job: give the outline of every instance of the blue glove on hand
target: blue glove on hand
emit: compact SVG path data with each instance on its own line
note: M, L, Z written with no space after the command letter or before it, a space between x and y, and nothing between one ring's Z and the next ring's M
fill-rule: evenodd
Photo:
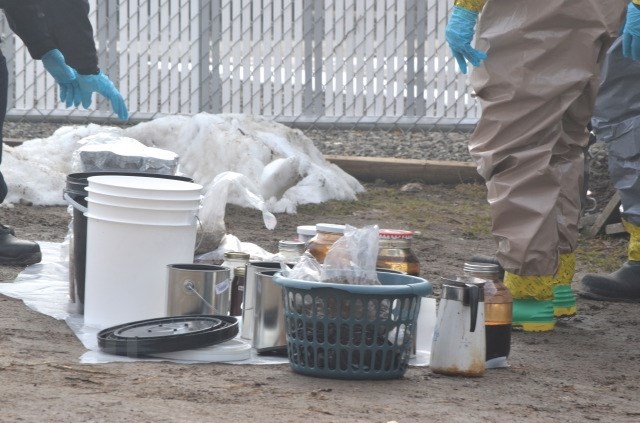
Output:
M92 93L97 92L110 100L114 112L118 115L119 119L124 120L128 120L128 111L122 96L108 76L101 72L95 75L83 75L77 74L77 79L81 92L82 104L84 108L90 108L92 101Z
M486 53L475 49L470 46L473 39L478 16L478 12L471 11L454 5L451 16L449 18L445 31L445 37L463 74L467 74L467 66L466 61L468 61L474 66L478 67L481 61L487 58Z
M640 60L640 9L630 2L627 9L626 20L623 29L623 53L624 57L631 58L634 60Z
M77 106L81 103L80 90L77 80L75 70L67 65L61 52L57 49L52 49L43 55L41 59L45 68L53 77L60 86L60 100L66 103L66 107Z

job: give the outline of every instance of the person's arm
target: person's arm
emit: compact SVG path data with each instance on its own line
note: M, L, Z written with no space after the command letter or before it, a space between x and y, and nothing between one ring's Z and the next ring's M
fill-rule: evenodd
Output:
M3 2L3 9L9 25L13 32L21 38L33 59L40 60L44 54L56 48L55 44L48 30L48 27L41 1L35 0L8 0Z
M455 0L454 5L465 9L468 10L480 13L486 2L486 0ZM640 3L640 0L636 0L639 1Z
M87 0L44 0L43 6L49 33L56 46L63 54L67 64L73 68L80 74L86 75L99 73L98 60L93 29L89 17L90 6Z
M623 39L623 55L634 60L640 60L640 0L632 0L628 6L625 22L622 33Z
M471 45L475 32L475 26L480 12L484 6L486 0L455 0L452 12L447 24L445 31L445 37L459 66L462 73L467 73L467 61L477 67L487 57L485 52L474 49Z

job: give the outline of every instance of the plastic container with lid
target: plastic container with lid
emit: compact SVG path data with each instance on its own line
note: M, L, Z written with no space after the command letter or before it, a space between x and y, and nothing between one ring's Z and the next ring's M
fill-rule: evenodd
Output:
M316 227L315 225L302 225L297 227L297 234L298 240L303 242L306 244L317 234Z
M413 276L419 276L420 270L420 266L419 261L412 249L413 232L404 230L388 229L379 229L379 249L376 266L380 268L400 271Z
M231 285L230 316L240 316L242 313L242 305L244 294L246 271L246 264L249 262L250 254L242 252L224 252L224 262L221 264L230 268L233 270L233 277Z
M484 305L485 311L486 357L486 368L507 367L507 358L510 351L512 324L512 307L513 301L511 293L503 283L500 277L500 268L497 264L487 263L476 263L470 262L464 264L463 270L465 274L485 280L485 301Z
M345 225L326 223L318 223L316 226L316 235L308 242L307 251L314 256L319 263L323 263L326 256L329 250L334 243L344 235Z

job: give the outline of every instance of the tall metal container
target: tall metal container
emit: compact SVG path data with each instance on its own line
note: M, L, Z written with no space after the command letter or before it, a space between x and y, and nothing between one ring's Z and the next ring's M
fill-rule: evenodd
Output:
M259 354L270 353L279 353L286 354L287 350L286 329L285 323L284 302L282 291L282 287L273 282L273 276L279 270L269 270L256 274L256 294L254 314L254 321L252 345Z
M168 286L167 305L167 316L176 316L198 314L228 315L230 310L231 282L232 271L229 267L203 264L168 264L167 269Z

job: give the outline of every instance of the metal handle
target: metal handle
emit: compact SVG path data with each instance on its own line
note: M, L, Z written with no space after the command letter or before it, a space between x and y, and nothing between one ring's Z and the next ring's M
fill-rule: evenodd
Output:
M63 198L69 203L76 209L84 213L88 213L88 208L83 206L70 197L66 190L63 194Z
M470 332L474 332L476 327L477 319L478 307L479 303L480 289L478 285L472 284L465 284L469 291L469 296L470 314L471 312L470 319Z

